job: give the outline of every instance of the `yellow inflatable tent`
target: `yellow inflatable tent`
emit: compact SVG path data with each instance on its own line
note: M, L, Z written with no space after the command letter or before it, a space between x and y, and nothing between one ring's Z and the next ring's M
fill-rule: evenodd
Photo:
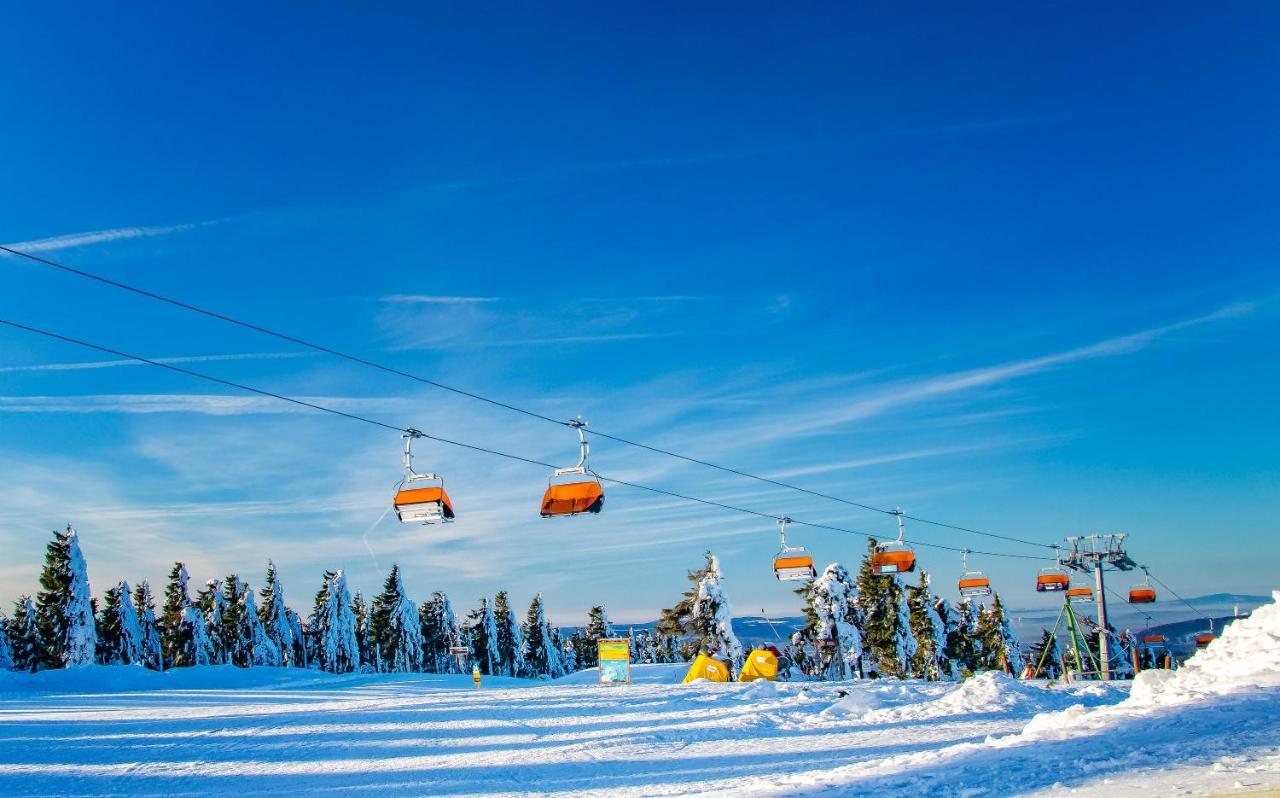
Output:
M738 678L739 682L748 682L760 679L772 681L776 680L778 669L778 660L776 655L771 651L762 648L751 651L747 657Z
M705 653L700 653L694 661L683 679L683 683L690 683L697 679L702 678L718 682L729 682L729 668L725 664L714 659Z

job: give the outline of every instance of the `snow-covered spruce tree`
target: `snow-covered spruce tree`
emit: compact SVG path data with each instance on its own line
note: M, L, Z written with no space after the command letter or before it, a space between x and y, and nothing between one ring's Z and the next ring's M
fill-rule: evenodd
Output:
M292 637L292 661L295 667L310 668L310 659L308 653L307 635L300 617L294 610L287 607L285 611Z
M309 624L314 640L316 665L322 670L333 673L350 673L360 668L360 655L356 634L356 621L344 573L340 571L325 571L323 584L316 596L313 613Z
M573 673L581 669L577 659L577 653L578 647L577 643L578 633L575 631L569 638L565 639L558 628L553 630L554 634L554 639L558 641L562 660L566 673Z
M368 602L364 598L361 591L357 591L352 598L351 609L355 619L355 631L357 644L360 655L360 672L382 672L382 663L379 648L376 643L373 631L370 624L370 615Z
M545 617L545 612L540 592L531 601L521 632L523 640L522 657L525 668L522 674L534 678L558 678L564 675L564 669L549 625Z
M494 613L497 632L498 675L509 676L521 676L524 670L523 651L523 638L518 624L511 608L507 591L498 591L494 601Z
M954 610L948 615L948 628L945 652L948 659L960 675L966 676L980 669L979 654L980 645L976 639L976 628L977 620L973 603L967 599L954 605Z
M106 591L97 619L98 636L96 652L97 662L106 665L129 665L144 661L143 635L128 583L123 581Z
M935 616L934 621L934 633L933 646L939 671L939 678L945 680L957 680L960 676L960 670L958 665L948 654L948 644L956 624L946 600L934 595L931 600L932 608Z
M437 591L433 593L432 598L421 606L419 613L420 625L423 642L423 655L424 669L429 672L440 673L455 673L460 672L458 661L449 651L450 647L463 645L461 631L458 626L457 619L446 593Z
M927 572L921 570L918 584L906 586L906 599L909 621L909 627L916 644L915 654L910 663L910 676L931 681L950 678L951 668L945 657L945 627L935 608L938 602L929 592L930 579Z
M911 635L909 614L905 605L902 586L893 575L882 575L875 572L872 563L877 541L868 539L868 552L861 564L856 584L858 589L857 605L863 619L864 671L872 667L882 677L906 678L910 673L911 662L916 652L915 638Z
M480 607L468 616L469 642L471 659L479 668L482 674L489 675L495 674L500 662L500 658L497 649L497 627L494 614L487 598L482 598Z
M222 580L214 578L207 581L205 589L197 592L196 605L204 618L207 639L210 644L210 664L227 664L229 660L223 635L223 615L225 608L225 601L222 590Z
M133 596L134 606L137 612L142 636L142 663L148 668L155 670L164 670L165 664L162 650L160 630L155 613L155 602L148 581L143 579L135 589Z
M663 610L657 628L658 633L675 638L681 660L690 660L701 651L715 651L719 656L730 659L731 668L736 672L742 663L743 651L731 627L731 607L721 585L722 575L717 558L708 550L704 567L687 574L692 585L674 607Z
M837 563L831 563L819 577L798 591L806 600L805 612L807 621L800 633L801 642L812 644L815 661L809 668L810 675L822 679L838 680L858 677L858 663L863 655L861 634L855 623L856 591L847 569Z
M1039 665L1038 678L1056 679L1061 677L1062 671L1059 659L1060 653L1056 638L1048 629L1042 629L1042 635L1040 639L1032 648L1029 654L1028 664L1034 668Z
M93 664L96 654L96 633L94 612L86 566L75 531L69 525L65 532L54 532L54 540L48 544L44 566L40 579L42 590L37 594L36 608L44 667L57 668Z
M598 666L598 640L614 637L614 632L608 618L606 609L599 604L589 609L587 626L576 635L576 659L579 668L585 669Z
M9 636L9 619L0 611L0 671L9 671L14 670L13 654Z
M244 627L244 635L248 642L249 656L252 665L266 667L281 667L284 663L284 656L280 649L268 635L266 629L262 624L252 590L246 582L240 602L243 608L242 623Z
M974 635L982 647L978 655L980 669L988 670L1000 670L1013 675L1019 675L1023 665L1019 642L1008 621L999 595L994 593L991 607L980 610Z
M242 667L250 667L252 663L252 652L243 597L248 592L248 586L235 574L229 574L222 580L218 580L221 590L221 600L213 604L217 624L210 623L211 634L219 637L216 647L220 649L224 663Z
M188 588L189 578L183 563L177 562L171 570L165 592L165 601L161 622L161 639L165 660L169 667L182 667L210 664L213 660L212 644L208 635L203 613L191 601Z
M30 596L23 595L15 602L12 616L9 620L7 626L13 670L27 672L35 672L40 668L43 660L43 651L40 642L36 610Z
M379 660L384 671L398 673L418 671L422 670L423 640L417 606L406 596L398 564L393 566L384 583L383 590L374 600L370 616L371 637L379 653Z
M292 626L285 603L283 586L273 562L269 559L264 586L259 593L261 605L258 609L258 617L266 636L275 647L279 654L281 666L287 667L300 665L297 661Z

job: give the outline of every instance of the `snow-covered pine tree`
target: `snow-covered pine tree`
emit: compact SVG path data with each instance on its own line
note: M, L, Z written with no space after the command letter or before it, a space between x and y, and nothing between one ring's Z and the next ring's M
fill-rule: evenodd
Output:
M315 662L320 669L333 673L350 673L360 668L360 654L356 634L356 619L352 607L352 601L343 571L325 571L323 586L317 594L310 627L315 640Z
M509 676L521 676L524 670L523 651L523 640L520 629L510 605L507 591L498 591L494 601L494 613L497 632L498 675Z
M9 638L9 622L7 617L0 611L0 671L9 671L14 670L13 656L12 647Z
M598 663L598 640L614 637L614 632L608 618L606 609L599 604L589 609L587 626L575 634L576 661L581 669L596 667Z
M421 606L419 614L423 643L423 655L424 669L429 672L440 673L455 673L460 672L458 661L449 651L450 647L463 645L461 632L449 599L445 593L437 591L433 593L432 598Z
M557 627L554 631L554 638L558 641L562 660L567 674L577 672L580 668L577 658L577 639L579 635L576 631L566 639Z
M1062 673L1061 665L1059 660L1060 654L1056 638L1048 629L1042 629L1042 636L1030 651L1028 663L1034 668L1039 665L1038 678L1056 679L1061 677Z
M959 678L960 673L958 664L950 658L948 644L956 624L948 605L944 599L934 595L931 600L932 608L935 616L934 623L934 637L933 646L941 680L955 680Z
M44 566L40 579L42 589L37 596L36 609L44 667L57 668L93 664L96 654L95 608L91 596L86 564L81 552L76 532L69 525L65 532L54 532L54 540L48 544Z
M134 590L133 599L142 635L143 664L148 668L155 670L163 670L165 666L162 649L159 625L155 613L155 602L148 581L143 579Z
M258 617L266 636L272 643L279 654L281 666L287 667L300 665L297 661L292 626L285 603L283 586L273 562L269 560L264 586L259 593L262 605L258 608Z
M128 665L142 662L144 658L142 630L133 604L129 585L123 581L106 591L97 619L97 640L96 655L98 663L106 665Z
M497 627L494 614L487 598L481 598L481 606L468 615L469 642L471 659L484 675L494 675L499 667L500 659L497 649Z
M292 638L292 647L293 655L292 662L295 667L307 668L311 666L307 644L307 635L300 617L294 610L286 607L285 611Z
M909 614L905 605L902 586L893 575L883 575L875 572L872 561L878 541L869 538L868 552L862 561L856 583L858 589L857 604L863 620L864 670L875 669L879 676L901 678L909 675L911 662L916 650L915 641L910 629Z
M976 628L977 620L972 602L965 600L954 605L954 611L949 614L949 626L945 652L949 660L961 675L966 676L980 670L979 653L980 645L976 638Z
M248 623L244 601L245 594L249 592L248 586L235 574L229 574L221 583L221 601L214 604L214 616L217 620L217 625L210 624L211 632L218 636L224 663L242 667L250 667L253 663L253 657Z
M721 585L722 575L717 558L708 550L704 567L687 574L692 585L674 607L663 610L657 628L658 633L674 638L681 661L692 659L701 651L715 650L719 656L730 659L734 672L742 665L743 651L731 627L731 607Z
M557 649L550 625L545 618L545 612L540 592L531 601L521 632L523 640L522 657L525 667L523 674L535 678L558 678L565 674L559 651Z
M945 657L945 627L935 608L937 601L929 592L930 579L926 571L921 570L918 584L906 586L906 600L910 630L916 643L916 651L910 662L910 676L933 681L949 678L950 668Z
M398 673L420 671L422 667L423 639L417 606L406 596L398 564L393 566L384 583L383 590L374 600L370 616L371 635L379 653L379 660L384 671Z
M207 581L205 589L197 592L196 605L204 618L206 635L210 645L210 664L227 664L229 660L223 633L223 614L225 610L225 602L222 589L222 580L214 578Z
M863 654L861 634L854 621L856 591L847 569L837 563L829 564L817 579L797 591L805 597L807 624L800 633L801 643L812 643L816 660L809 669L810 675L818 678L836 680L854 678L858 675L858 664Z
M381 652L376 642L374 632L371 627L369 606L361 591L357 591L352 598L351 609L355 619L355 631L357 644L360 654L360 672L382 672Z
M248 641L249 659L252 665L266 667L281 667L284 663L282 651L269 636L261 621L259 612L255 605L254 593L246 582L240 602L243 608L241 619L244 629L244 637Z
M168 667L182 667L210 664L213 660L212 643L208 635L203 612L191 602L188 589L189 578L183 563L177 562L171 570L165 592L165 601L161 623L162 646Z
M35 672L42 666L43 652L40 642L36 610L30 596L23 595L15 602L12 616L7 623L13 670L23 672Z
M980 668L988 670L1000 670L1015 676L1021 672L1023 664L1019 643L1007 619L999 594L994 594L991 608L982 608L979 613L975 631L975 636L981 647L978 657Z

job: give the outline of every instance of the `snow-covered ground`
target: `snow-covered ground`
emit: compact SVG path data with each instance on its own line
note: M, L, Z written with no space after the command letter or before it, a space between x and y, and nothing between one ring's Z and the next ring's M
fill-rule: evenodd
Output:
M341 676L273 669L196 668L158 674L131 668L90 667L35 675L0 674L0 795L123 794L543 795L825 794L954 796L1243 794L1280 786L1280 604L1271 604L1226 629L1221 638L1178 673L1149 672L1132 684L1085 684L1051 688L987 673L961 684L879 681L837 684L679 684L679 667L638 666L634 685L603 687L589 671L547 684L490 678L477 690L466 676Z

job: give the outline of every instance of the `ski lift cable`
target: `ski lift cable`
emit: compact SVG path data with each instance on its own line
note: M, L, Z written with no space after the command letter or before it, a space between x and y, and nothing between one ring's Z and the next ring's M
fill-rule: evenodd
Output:
M167 363L162 362L10 320L0 318L0 323L6 326L163 369L228 387L368 424L399 433L405 433L410 429L327 406L269 391ZM597 475L601 480L666 496L735 512L778 521L781 517L760 511L680 493L623 479ZM421 437L449 445L545 468L555 468L552 464L499 450L419 432ZM831 525L792 519L792 523L874 539L873 534ZM1045 559L1036 556L996 552L979 552L986 555L1022 559ZM919 546L952 551L961 549L940 544L917 541L909 541Z
M1161 580L1150 573L1149 569L1145 566L1140 566L1146 575L1153 580L1191 610L1195 614L1202 619L1211 620L1210 616L1205 614L1199 610Z
M128 284L56 261L0 244L0 251L151 299L352 362L369 367L540 420L563 426L565 421L380 363L221 313ZM592 435L730 474L874 512L893 515L896 511L847 499L676 452L595 429L588 432ZM907 519L937 527L1036 547L1053 548L1052 545L913 515L904 515Z

